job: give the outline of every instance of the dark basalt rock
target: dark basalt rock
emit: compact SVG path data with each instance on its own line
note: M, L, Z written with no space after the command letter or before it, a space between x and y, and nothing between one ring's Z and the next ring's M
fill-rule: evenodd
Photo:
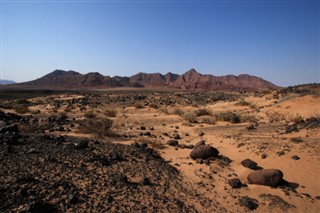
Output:
M242 197L239 200L240 205L244 206L251 210L254 210L258 208L259 206L259 205L256 199L251 198L246 196Z
M218 157L219 151L215 148L209 145L201 145L193 149L190 154L190 157L195 160L196 159L207 159L211 157Z

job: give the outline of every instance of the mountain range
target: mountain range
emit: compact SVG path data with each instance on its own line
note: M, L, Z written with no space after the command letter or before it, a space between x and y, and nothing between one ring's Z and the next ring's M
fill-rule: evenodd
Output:
M14 84L17 83L11 80L0 79L0 85L6 85L10 84Z
M100 73L94 72L83 74L73 71L56 70L42 77L32 81L16 84L18 86L25 86L41 88L77 89L78 88L104 88L127 87L136 87L157 88L162 87L177 89L185 89L216 90L258 90L275 89L279 87L259 77L243 74L237 76L233 75L217 76L206 74L201 74L194 69L190 69L190 70L181 75L168 72L168 73L164 75L159 73L139 73L130 77L113 76L113 77L101 75Z

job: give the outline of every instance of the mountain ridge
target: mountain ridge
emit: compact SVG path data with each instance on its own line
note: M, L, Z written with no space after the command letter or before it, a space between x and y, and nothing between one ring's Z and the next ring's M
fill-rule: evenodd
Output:
M16 84L22 86L34 86L41 87L45 86L49 87L70 89L71 88L104 88L127 87L144 87L149 88L164 87L176 89L209 90L258 90L275 89L279 87L274 84L259 77L247 74L233 75L216 76L209 74L202 74L198 72L193 68L180 75L169 72L165 74L157 73L146 73L140 72L129 77L123 76L116 76L112 77L103 75L97 72L90 72L86 74L81 74L78 72L72 70L66 71L57 69L52 72L47 74L42 77L32 81Z

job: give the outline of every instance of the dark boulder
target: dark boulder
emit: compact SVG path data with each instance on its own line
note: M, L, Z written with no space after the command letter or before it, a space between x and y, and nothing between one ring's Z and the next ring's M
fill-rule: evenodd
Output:
M241 163L244 167L249 168L255 170L257 169L257 163L249 159L246 159L241 162Z
M207 159L211 157L218 157L219 151L215 148L209 145L201 145L191 151L190 156L193 159Z
M235 178L230 179L228 180L228 184L233 188L241 188L242 184L240 180L241 179Z
M274 187L278 186L281 182L283 178L283 172L277 169L265 169L263 170L255 171L249 174L247 178L250 184L253 184L262 185Z
M170 140L166 142L168 143L167 144L170 146L177 146L179 144L177 140Z
M242 197L239 200L240 205L244 206L251 210L254 210L258 208L259 206L257 200L254 199L246 196Z

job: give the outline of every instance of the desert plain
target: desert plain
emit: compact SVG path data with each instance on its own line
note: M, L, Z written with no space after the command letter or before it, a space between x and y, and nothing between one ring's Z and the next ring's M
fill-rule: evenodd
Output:
M320 212L320 84L306 85L255 92L160 90L135 89L131 90L39 91L1 90L0 118L0 212L252 212ZM263 177L261 171L270 170L275 172L272 177ZM259 177L253 180L248 177L256 172Z

